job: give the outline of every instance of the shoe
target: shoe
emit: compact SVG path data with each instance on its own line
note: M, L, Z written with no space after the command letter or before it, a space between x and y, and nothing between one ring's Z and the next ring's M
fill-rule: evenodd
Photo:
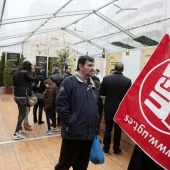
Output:
M58 132L58 128L56 126L55 128L51 128L51 131L56 132Z
M52 131L51 130L47 130L46 132L45 130L45 134L52 135Z
M103 149L103 151L106 156L109 155L109 151L107 151Z
M29 123L24 122L24 124L23 125L26 130L33 130L29 124Z
M22 130L18 132L20 132L20 134L30 134L26 131Z
M118 151L114 151L113 155L118 156L116 155L120 155L122 151L121 150L120 148Z
M34 123L37 123L39 121L35 120L34 119Z
M15 132L17 133L14 133L13 138L15 140L21 140L26 138L19 132Z
M45 122L43 121L38 121L38 124L43 124Z

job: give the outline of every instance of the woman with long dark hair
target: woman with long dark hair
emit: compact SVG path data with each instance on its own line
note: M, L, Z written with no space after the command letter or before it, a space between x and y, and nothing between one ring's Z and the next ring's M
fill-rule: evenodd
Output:
M27 95L31 95L32 88L31 90L30 86L31 88L31 82L35 82L35 78L31 75L32 69L33 71L33 66L29 61L25 61L18 69L14 74L13 76L14 92L14 99L18 106L19 113L18 118L17 124L15 132L13 136L14 139L17 140L25 139L25 137L21 134L28 134L27 132L23 131L22 130L22 123L26 115L26 111L28 104L27 99Z

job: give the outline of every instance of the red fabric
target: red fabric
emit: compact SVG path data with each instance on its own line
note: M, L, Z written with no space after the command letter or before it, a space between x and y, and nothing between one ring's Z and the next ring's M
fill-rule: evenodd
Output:
M161 41L149 60L130 89L121 103L119 108L114 118L114 119L125 132L140 146L142 150L165 169L170 169L170 37L166 34Z

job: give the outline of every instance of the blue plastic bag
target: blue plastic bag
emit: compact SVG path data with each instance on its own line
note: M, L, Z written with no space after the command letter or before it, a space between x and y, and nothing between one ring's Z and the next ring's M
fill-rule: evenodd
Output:
M98 137L97 134L93 140L93 142L90 154L90 161L94 164L103 164L104 162L104 154L102 150L102 148Z

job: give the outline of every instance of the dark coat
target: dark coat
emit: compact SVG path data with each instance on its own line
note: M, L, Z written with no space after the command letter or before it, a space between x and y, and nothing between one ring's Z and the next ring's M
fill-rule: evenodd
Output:
M58 92L58 87L51 81L53 80L47 79L44 81L44 84L49 84L49 88L46 88L44 92L44 110L46 111L48 109L53 108L55 98L56 94L57 90Z
M59 87L61 83L64 79L64 76L62 75L58 72L59 73L56 73L51 76L51 80L55 83L57 87Z
M116 113L116 112L118 108L120 103L124 97L129 88L130 88L131 84L131 80L123 75L122 73L116 72L112 74L114 75L105 76L103 80L100 87L100 95L106 97L105 100L104 109L105 113L109 113L111 114Z
M31 87L31 82L35 82L35 78L26 70L21 70L16 78L15 74L13 77L14 91L14 96L20 97L24 97L28 95L31 95L31 90L33 90L29 87Z
M36 73L35 80L36 78L36 80L34 89L35 93L43 93L45 89L44 80L45 79L42 73L40 72ZM36 87L39 82L40 80L40 87L38 88Z
M67 139L80 140L84 140L93 139L95 135L97 132L99 120L98 108L97 106L98 90L96 89L92 80L90 81L90 85L91 89L89 89L89 86L75 76L70 76L63 80L63 81L60 86L59 90L56 97L56 103L57 111L59 114L61 118L62 130L61 132L62 138Z
M73 75L66 72L63 73L64 79L67 77Z
M98 77L94 76L95 77L91 77L93 81L98 81L100 84L100 79Z

